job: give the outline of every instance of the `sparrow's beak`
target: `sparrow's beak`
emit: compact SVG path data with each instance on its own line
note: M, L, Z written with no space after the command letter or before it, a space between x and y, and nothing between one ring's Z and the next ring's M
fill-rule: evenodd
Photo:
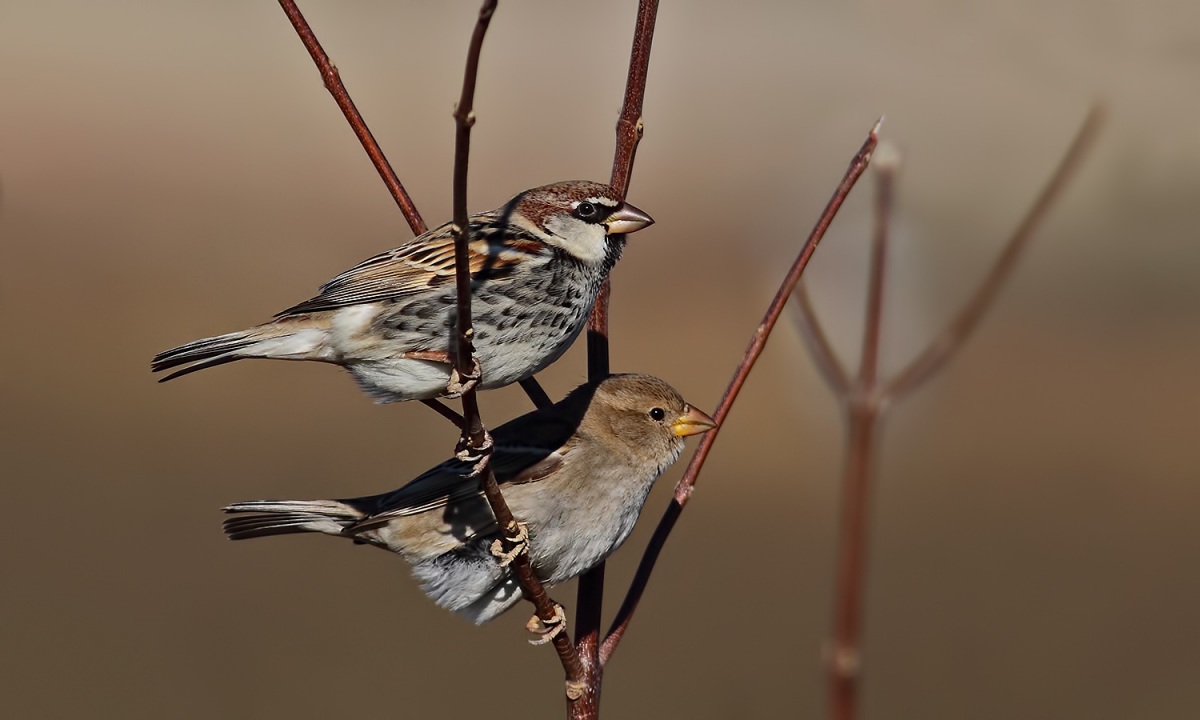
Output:
M609 235L633 233L654 223L653 219L643 211L628 203L624 203L621 207L607 218L604 223Z
M688 405L685 411L671 426L674 436L685 437L700 434L716 427L715 421L708 414Z

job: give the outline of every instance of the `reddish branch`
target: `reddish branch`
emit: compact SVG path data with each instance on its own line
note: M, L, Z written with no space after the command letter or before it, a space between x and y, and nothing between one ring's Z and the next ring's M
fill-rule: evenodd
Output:
M642 112L658 5L658 0L640 0L633 39L623 104L616 127L616 144L610 183L621 200L626 197L631 178L636 150L643 134ZM578 698L568 702L568 716L575 719L598 718L603 666L600 659L600 636L604 587L605 566L603 562L581 576L578 587L575 621L575 646L584 671L584 693ZM608 323L608 312L612 281L606 281L600 290L589 319L587 338L589 380L596 381L610 374Z
M1081 161L1099 126L1100 112L1093 110L1056 172L974 296L942 334L895 379L881 388L877 375L887 237L894 167L881 173L864 346L858 375L852 383L833 352L798 281L812 254L848 193L868 164L877 141L878 123L873 129L809 237L767 311L713 416L722 424L793 290L801 308L801 325L823 377L843 400L849 421L834 642L831 666L831 710L836 718L853 718L856 711L863 576L866 544L868 493L879 417L886 402L906 394L937 372L973 331L999 291L1035 229ZM614 622L603 642L598 643L604 564L581 577L575 645L561 632L554 641L567 678L569 715L573 718L597 718L602 671L627 629L664 544L690 495L720 427L705 434L650 542ZM454 211L459 324L456 334L455 372L460 381L478 374L471 341L470 280L467 261L468 223L466 196L472 106L480 51L497 0L485 0L470 44L462 96L455 113L457 131L454 182ZM623 107L617 126L617 144L610 183L623 198L628 190L635 153L643 132L642 109L658 1L640 1ZM425 233L425 224L355 106L334 67L293 0L279 2L317 66L326 85L415 233ZM492 443L481 421L474 387L463 393L464 416L435 401L428 404L463 430L463 451L477 457L481 485L502 529L513 530L516 523L500 492L490 465ZM589 319L588 346L589 377L594 380L609 373L607 313L610 287L606 282ZM554 607L523 553L511 565L523 592L545 622L554 618ZM521 385L540 408L550 400L532 378Z
M575 646L562 632L553 639L567 678L568 712L571 718L597 718L602 669L623 636L647 584L657 558L694 485L718 431L706 434L677 488L675 497L655 532L610 631L602 643L598 642L604 571L604 564L581 577ZM454 178L454 222L456 226L456 280L459 324L456 333L455 373L460 381L472 379L479 371L473 356L470 304L470 280L467 260L468 222L466 192L473 97L482 42L497 1L485 0L470 44L462 96L455 112L457 133ZM623 107L617 126L617 142L611 182L622 198L627 193L636 149L643 133L642 110L658 0L640 1ZM877 124L818 222L759 327L714 416L722 423L780 315L784 303L842 202L866 166L877 139ZM327 86L416 234L426 231L424 223L345 90L337 72L292 0L279 1L315 62ZM469 386L463 395L463 417L438 402L428 404L463 430L462 451L477 458L481 485L501 528L512 531L517 525L500 492L490 465L492 443L480 418L475 389ZM607 315L610 288L606 282L588 322L589 378L602 378L609 373ZM534 573L524 553L511 564L526 599L534 603L539 617L548 622L554 618L554 606ZM544 406L550 400L533 379L521 384L537 406Z
M456 122L455 161L453 179L453 219L455 227L455 258L457 301L457 344L455 356L456 375L473 383L462 394L464 423L462 444L468 456L478 460L474 470L480 478L481 487L502 531L510 537L517 532L517 522L502 495L491 466L493 444L481 420L474 383L479 379L479 367L474 357L471 305L471 281L468 257L469 219L467 208L467 183L471 128L474 123L473 102L482 43L498 0L484 0L470 42L461 97L454 114ZM556 619L555 605L534 572L526 552L521 552L509 566L521 589L524 597L535 606L537 615L548 625ZM569 693L580 684L583 672L578 656L566 632L559 632L552 640L563 666Z
M638 10L622 109L616 127L616 144L610 183L622 200L626 197L631 178L635 154L644 132L642 114L649 63L659 0L640 0ZM606 281L599 294L589 319L588 334L588 352L589 378L593 382L609 375L608 310L612 281Z
M622 199L626 196L631 179L635 155L644 131L642 115L651 49L658 6L657 0L642 0L639 5L631 53L624 99L616 130L617 138L610 184Z
M946 329L910 365L889 382L878 378L878 363L887 262L887 251L896 162L877 162L878 174L874 233L869 275L867 308L860 365L854 381L849 380L826 339L802 285L796 289L802 330L820 371L841 402L847 421L847 440L842 489L832 643L830 647L828 701L832 719L851 720L857 716L861 662L862 615L869 534L869 510L871 482L878 455L878 430L884 410L937 372L966 341L996 297L1035 230L1082 161L1098 129L1101 113L1093 108L1047 185L1000 255L980 287Z
M873 472L875 454L869 450L874 447L883 401L878 380L878 357L892 200L897 163L891 161L878 164L874 233L869 273L868 296L863 344L858 373L842 400L848 415L848 441L842 492L839 550L837 565L836 592L840 601L834 607L834 641L829 650L830 704L836 718L845 710L853 714L860 668L860 641L866 542L869 526L868 507L869 480ZM864 542L855 542L853 538L862 538Z
M647 585L657 559L678 518L691 495L700 472L723 423L755 363L760 355L788 300L817 246L849 193L868 165L877 143L880 123L876 123L858 152L853 158L845 175L801 249L755 332L713 416L718 426L705 434L676 488L674 497L656 529L640 563L633 582L601 647L600 656L602 665L609 660L625 633Z
M335 100L400 209L414 234L419 235L427 231L427 227L408 194L390 165L341 81L339 72L323 49L307 22L293 0L279 0L281 6L319 70L325 86Z

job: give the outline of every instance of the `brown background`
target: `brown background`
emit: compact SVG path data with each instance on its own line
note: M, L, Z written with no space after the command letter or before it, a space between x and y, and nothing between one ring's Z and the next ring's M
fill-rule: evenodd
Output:
M660 15L646 106L647 128L630 197L659 223L633 239L615 278L613 367L664 375L701 407L712 408L771 292L852 154L879 113L905 157L885 352L894 369L922 345L969 292L1050 171L1093 98L1107 99L1112 114L1097 151L1051 217L982 330L942 376L889 416L874 512L864 711L865 718L1194 718L1200 705L1200 529L1198 222L1200 218L1200 5L1194 2L957 4L927 0L901 3L666 3ZM449 452L454 434L422 406L372 406L339 371L319 365L245 362L158 387L147 369L152 353L191 339L243 327L309 295L321 280L410 235L274 3L3 3L0 9L0 425L4 512L1 698L8 718L560 717L562 684L554 653L525 645L524 609L477 629L427 603L397 558L316 537L230 545L219 532L219 506L241 498L358 495L397 486ZM790 319L782 325L728 424L605 684L604 707L612 717L816 717L824 710L822 646L828 627L841 429L836 405L815 374ZM635 3L587 3L503 3L484 49L470 206L490 209L521 188L568 177L607 178ZM453 103L475 3L307 2L304 8L430 223L449 217ZM861 187L809 268L814 297L840 350L853 357L859 329L870 194ZM610 564L610 613L649 532L649 521ZM556 396L584 378L582 346L542 376ZM518 390L485 395L485 418L498 423L529 407ZM673 475L650 500L656 518ZM572 605L573 586L554 593Z

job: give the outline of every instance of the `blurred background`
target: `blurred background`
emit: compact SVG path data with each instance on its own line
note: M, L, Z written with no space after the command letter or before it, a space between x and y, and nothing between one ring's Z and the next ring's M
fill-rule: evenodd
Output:
M886 320L885 368L901 368L969 295L1055 165L1094 99L1108 103L1110 119L1093 154L1048 220L982 328L944 373L889 415L874 501L863 690L865 718L1193 718L1200 706L1199 574L1200 228L1200 5L1185 1L968 4L917 0L895 3L671 2L660 10L645 111L646 129L629 198L659 222L633 238L613 280L613 369L664 376L696 404L711 411L798 245L877 116L904 156ZM561 673L554 652L526 645L524 607L478 629L425 601L400 558L319 537L228 543L220 531L221 505L245 498L354 496L394 488L450 453L455 433L421 405L373 406L338 369L314 364L238 363L159 387L147 366L156 351L265 320L350 265L411 236L277 5L270 2L52 2L0 4L0 463L6 507L0 700L8 717L235 718L562 716ZM825 708L822 646L828 634L843 424L787 316L728 422L604 684L604 711L613 717L820 717ZM484 49L472 162L471 209L489 209L526 187L564 178L608 178L636 2L566 3L502 2ZM454 104L477 2L305 2L301 5L430 225L449 219ZM807 273L815 304L846 362L856 360L870 224L871 183L863 182L837 220ZM608 565L610 617L680 467L655 492L638 532ZM582 343L540 378L557 397L586 377ZM484 395L485 419L496 425L530 408L519 389ZM574 586L553 591L571 608Z

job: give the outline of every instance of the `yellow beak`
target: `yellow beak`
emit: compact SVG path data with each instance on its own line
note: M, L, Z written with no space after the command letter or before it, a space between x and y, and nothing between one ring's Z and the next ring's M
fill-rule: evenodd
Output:
M610 215L604 222L609 235L633 233L654 223L653 219L644 212L625 202L621 207Z
M675 436L684 437L700 434L716 427L716 422L707 414L687 404L685 412L670 426Z

